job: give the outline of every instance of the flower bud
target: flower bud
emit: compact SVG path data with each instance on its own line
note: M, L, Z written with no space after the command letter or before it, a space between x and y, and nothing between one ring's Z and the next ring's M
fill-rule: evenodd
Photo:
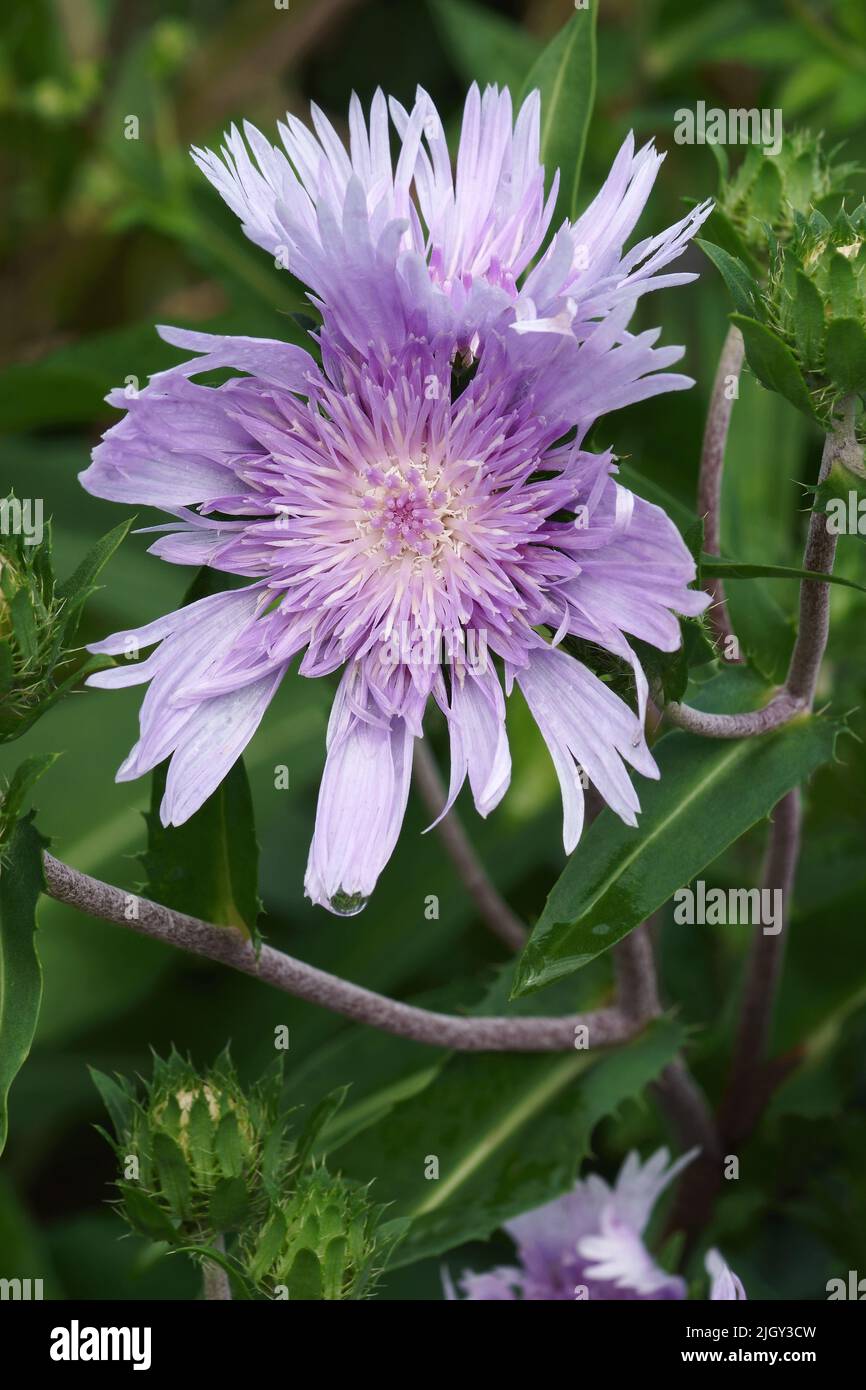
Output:
M121 1085L122 1103L108 1090L116 1084L103 1077L94 1077L113 1115L117 1136L113 1146L119 1158L122 1177L118 1183L124 1215L136 1229L154 1238L176 1243L234 1230L265 1210L264 1178L269 1170L275 1171L280 1157L278 1114L281 1079L278 1067L245 1094L226 1051L203 1075L174 1050L166 1061L155 1057L152 1078L139 1101L127 1082Z
M44 521L42 499L21 499L11 496L0 500L0 744L24 735L43 713L77 685L86 673L112 663L105 658L87 658L73 643L83 607L94 588L96 578L125 535L130 523L124 523L100 541L66 582L56 583L51 558L50 522Z
M293 1191L275 1205L261 1232L246 1250L245 1267L250 1278L269 1298L295 1300L355 1300L370 1296L398 1232L397 1223L380 1224L384 1208L371 1203L369 1190L318 1167L301 1174Z

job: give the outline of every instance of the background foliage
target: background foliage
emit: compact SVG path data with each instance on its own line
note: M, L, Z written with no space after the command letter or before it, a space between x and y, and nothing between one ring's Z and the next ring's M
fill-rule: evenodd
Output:
M178 354L154 335L154 322L299 339L300 288L250 244L186 155L189 144L217 144L223 127L243 115L268 132L287 108L303 115L311 98L341 124L352 88L367 102L378 84L408 103L420 81L455 125L469 80L506 82L519 93L544 44L573 13L568 0L293 0L287 12L264 0L31 0L5 7L0 22L0 161L8 196L0 233L5 314L0 325L0 406L4 492L43 499L53 521L57 573L70 574L97 538L127 518L124 508L87 497L75 479L112 413L102 400L108 388L172 364ZM378 1295L400 1299L440 1297L439 1253L490 1236L501 1217L563 1190L588 1152L602 1171L613 1172L627 1149L670 1140L645 1087L686 1036L696 1073L715 1096L730 1043L735 990L749 929L662 925L661 954L665 998L680 1003L677 1017L575 1081L585 1058L445 1057L392 1040L46 901L39 912L44 998L33 1055L11 1094L11 1136L0 1175L0 1275L45 1277L47 1296L191 1297L198 1274L180 1258L152 1265L106 1204L113 1158L91 1126L104 1117L87 1071L147 1071L150 1044L164 1055L173 1043L203 1066L229 1041L242 1076L255 1077L274 1056L274 1028L288 1025L287 1101L309 1103L350 1080L350 1097L328 1132L334 1167L375 1184L376 1199L421 1217ZM775 1042L800 1060L726 1190L712 1235L754 1296L823 1298L826 1279L866 1266L864 852L864 746L849 738L807 786L807 830ZM684 106L781 107L786 125L806 123L866 165L866 13L860 0L600 1L596 97L577 205L586 203L629 127L670 151L640 232L663 228L717 186L711 149L673 144L674 112ZM482 928L414 800L397 850L362 918L340 922L309 906L301 891L333 686L289 677L246 756L261 851L262 930L275 945L367 986L451 1008L504 1005L503 956ZM114 772L134 738L139 691L79 693L52 710L0 763L7 776L23 757L63 752L39 785L40 829L70 864L127 887L143 883L148 782L115 785ZM817 428L745 373L733 417L723 511L723 547L744 562L799 565L807 494L821 446ZM663 322L666 342L684 342L694 391L629 408L598 431L634 471L692 508L702 423L729 306L717 271L692 248L700 283L641 302L638 323ZM512 904L534 923L562 866L558 785L537 733L515 698L508 715L515 767L512 792L487 824L464 806L473 839ZM116 554L87 610L81 641L147 621L181 602L190 574L145 556L146 538L132 536ZM732 620L770 678L785 667L797 590L792 583L755 579L729 585ZM823 688L838 715L860 708L865 681L862 593L838 587ZM526 1011L571 1009L596 1000L609 986L605 958L525 1002ZM710 884L756 883L766 828L761 822L703 872ZM455 1159L462 1179L445 1191L419 1179L428 1152ZM452 1266L493 1264L509 1247L500 1235L454 1254ZM842 540L838 572L866 583L864 546ZM139 115L141 139L123 139L123 118ZM423 915L429 893L440 896L439 921ZM275 766L289 768L289 790L274 789Z

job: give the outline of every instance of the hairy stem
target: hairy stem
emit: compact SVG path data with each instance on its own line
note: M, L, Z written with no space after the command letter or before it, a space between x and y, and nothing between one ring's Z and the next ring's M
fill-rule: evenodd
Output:
M641 1031L647 1019L631 1015L617 1004L588 1013L559 1017L460 1017L433 1012L396 1001L339 978L264 945L258 953L248 939L232 928L217 926L141 898L71 868L46 852L43 858L47 894L90 915L122 925L142 935L230 967L290 994L372 1027L425 1044L462 1051L558 1052L574 1049L579 1029L586 1028L589 1047L603 1047L629 1040Z
M650 1018L658 1015L661 1011L657 984L652 934L653 918L635 929L614 948L613 956L619 1003L626 1013L637 1017Z
M511 950L522 949L528 931L494 887L467 836L456 812L452 810L438 824L437 831L458 874L486 926ZM447 794L434 759L425 741L420 739L415 743L414 772L418 788L429 812L435 817L439 815L446 800Z
M741 332L735 325L731 325L722 348L709 404L701 455L698 488L698 514L705 519L704 546L709 553L720 554L720 527L722 484L725 452L735 392L731 392L731 382L739 379L744 357L744 344ZM723 641L732 635L723 582L717 577L707 579L706 586L714 601L708 616L716 635Z
M784 685L763 709L735 715L707 713L674 701L664 707L664 716L677 726L709 737L735 738L760 734L781 726L797 715L811 708L829 633L830 584L805 579L801 583L798 633ZM842 413L826 436L818 480L819 484L826 479L837 461L849 465L863 456L856 439L854 419L855 401L847 399ZM802 568L814 573L831 574L834 565L837 537L828 529L826 515L812 510Z
M830 603L830 584L803 581L801 585L798 633L787 676L786 688L792 696L812 706L829 631ZM853 453L859 455L854 424L855 402L851 399L845 402L843 418L826 437L818 480L819 484L826 479L837 461L849 461ZM832 573L835 558L837 538L828 528L825 514L812 510L802 567L823 573Z
M806 708L806 701L796 698L785 689L778 693L761 709L730 715L702 711L678 702L670 702L664 708L664 716L671 723L682 729L707 737L725 739L735 739L763 734L782 726Z

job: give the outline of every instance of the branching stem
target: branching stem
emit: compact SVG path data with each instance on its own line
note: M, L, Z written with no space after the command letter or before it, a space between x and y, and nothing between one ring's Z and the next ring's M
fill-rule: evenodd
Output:
M557 1052L575 1049L579 1029L586 1028L589 1048L600 1048L623 1042L639 1034L649 1017L616 1004L591 1012L562 1017L464 1017L441 1014L396 1001L313 967L264 944L257 954L252 944L235 929L211 924L134 895L79 872L46 852L43 859L47 894L94 917L122 925L142 935L230 967L290 994L372 1027L425 1044L461 1051Z

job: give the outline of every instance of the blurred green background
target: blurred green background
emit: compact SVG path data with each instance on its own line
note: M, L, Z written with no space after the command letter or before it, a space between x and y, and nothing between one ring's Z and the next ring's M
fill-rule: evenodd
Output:
M573 12L569 0L517 0L499 5L440 0L251 0L13 0L0 17L0 164L3 176L0 366L3 493L42 498L54 521L57 568L62 577L126 510L85 495L75 478L113 414L102 400L109 388L179 360L153 333L154 322L301 340L302 288L251 244L188 157L189 144L217 145L227 124L246 117L270 135L287 109L304 117L315 99L342 130L352 89L367 102L378 85L410 104L416 83L426 86L455 131L469 81L521 84L540 47ZM35 1050L11 1094L11 1140L0 1175L0 1275L45 1277L47 1295L87 1297L193 1297L198 1276L178 1258L152 1267L107 1206L113 1157L91 1126L103 1117L86 1069L144 1071L149 1047L176 1045L206 1063L229 1038L242 1074L255 1075L273 1055L273 1027L289 1024L288 1090L299 1098L354 1080L357 1094L382 1083L382 1039L238 977L44 902L40 936L46 991ZM826 1279L866 1265L864 843L864 748L847 738L840 764L823 771L807 792L807 832L776 1042L800 1058L720 1207L714 1237L755 1296L822 1298ZM581 185L588 200L629 128L669 152L639 232L660 230L717 187L712 149L673 144L674 111L688 105L782 108L786 129L803 123L866 165L866 9L861 0L600 1L598 94ZM341 922L308 905L301 890L333 685L288 678L247 755L262 853L263 931L274 944L349 978L404 998L447 987L448 1005L471 1004L502 953L482 928L414 799L398 849L363 917ZM113 773L134 740L140 691L76 693L1 758L7 774L26 753L64 752L38 790L39 824L68 863L128 888L141 883L148 782L115 786ZM724 503L724 547L741 560L797 565L804 531L805 482L813 481L821 442L806 420L745 375L734 412ZM704 413L725 328L726 298L717 274L693 248L687 258L700 283L642 299L639 324L663 323L664 341L684 343L693 392L646 402L602 423L596 437L691 507ZM511 792L490 823L461 803L474 841L515 908L534 920L562 864L558 786L541 740L515 699L508 714L515 768ZM665 995L692 1029L691 1059L712 1094L720 1084L746 930L667 925L661 939ZM151 619L178 604L191 575L146 556L147 538L133 535L114 559L87 611L86 641ZM864 596L837 588L823 693L862 736ZM730 585L733 619L744 640L786 651L797 592L785 582ZM645 1098L604 1122L593 1142L601 1170L612 1171L628 1147L669 1140L656 1108ZM757 830L713 867L721 885L755 882L764 838ZM439 1298L438 1260L395 1272L382 1289L389 1298ZM409 1043L387 1053L386 1071L410 1089L432 1057ZM865 547L854 539L840 545L840 571L866 582ZM454 1257L476 1265L508 1250L495 1244ZM607 961L601 960L582 989L605 988ZM424 919L426 894L440 895L440 921ZM274 767L289 767L290 789L274 790ZM124 138L126 116L138 116L140 139Z

